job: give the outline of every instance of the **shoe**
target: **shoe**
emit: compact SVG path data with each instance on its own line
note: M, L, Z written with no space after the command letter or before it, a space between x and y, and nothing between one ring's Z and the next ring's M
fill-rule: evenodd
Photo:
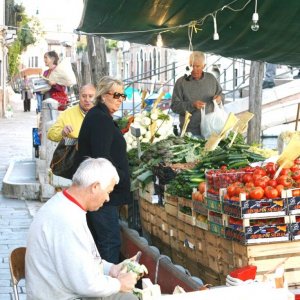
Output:
M262 88L264 89L268 88L272 88L276 85L275 84L274 82L267 81L263 81L263 85Z
M298 74L297 75L292 78L294 79L300 79L300 73Z

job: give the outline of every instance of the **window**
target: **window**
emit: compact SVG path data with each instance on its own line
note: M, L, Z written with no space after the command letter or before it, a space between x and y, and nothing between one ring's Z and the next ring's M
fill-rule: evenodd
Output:
M35 67L38 67L38 56L35 56Z

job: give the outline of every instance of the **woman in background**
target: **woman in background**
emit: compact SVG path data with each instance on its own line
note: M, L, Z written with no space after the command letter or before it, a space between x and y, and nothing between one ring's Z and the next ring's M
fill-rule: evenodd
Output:
M27 75L24 75L24 78L22 84L22 98L24 105L24 112L30 111L31 105L31 100L33 97L32 89L32 85L30 81L27 77Z
M68 97L66 93L66 87L58 84L57 83L53 81L49 81L50 86L51 84L51 89L47 92L44 98L45 99L49 98L49 97L54 99L58 101L59 103L58 110L65 110L67 106L68 102ZM49 69L44 72L43 75L44 77L48 78L53 70L55 69L58 63L59 58L57 53L54 51L48 51L50 52L46 52L44 56L44 60L45 64Z

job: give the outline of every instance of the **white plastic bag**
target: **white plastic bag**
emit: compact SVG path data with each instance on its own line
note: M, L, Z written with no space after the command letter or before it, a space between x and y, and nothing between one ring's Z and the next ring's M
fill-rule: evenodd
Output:
M64 86L71 86L75 84L76 84L76 78L74 73L72 69L71 63L69 59L65 58L60 62L57 66L50 74L48 79L57 83Z
M228 117L228 114L224 109L222 102L219 106L216 101L217 100L213 100L214 105L214 109L213 113L205 114L205 109L201 109L201 122L200 126L201 134L205 139L209 138L213 132L219 134L223 128L225 124Z

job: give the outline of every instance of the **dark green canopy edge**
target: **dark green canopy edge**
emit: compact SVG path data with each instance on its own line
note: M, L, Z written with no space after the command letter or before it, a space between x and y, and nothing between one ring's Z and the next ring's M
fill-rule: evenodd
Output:
M213 41L213 18L209 15L199 31L193 34L192 42L193 49L217 54L227 57L234 57L289 65L299 67L300 63L300 0L258 0L259 28L258 32L253 32L250 27L252 22L252 15L254 11L255 1L251 0L244 10L235 12L226 8L217 14L217 21L219 37L218 41ZM162 31L175 26L187 24L193 20L197 20L233 1L227 0L107 0L85 0L85 7L78 30L87 33L95 33L110 39L125 40L136 43L156 45L157 32L110 34L118 32L139 31L158 29ZM163 42L165 47L179 49L188 49L189 43L187 26L173 31L162 33ZM238 0L230 6L236 9L242 8L249 0Z

